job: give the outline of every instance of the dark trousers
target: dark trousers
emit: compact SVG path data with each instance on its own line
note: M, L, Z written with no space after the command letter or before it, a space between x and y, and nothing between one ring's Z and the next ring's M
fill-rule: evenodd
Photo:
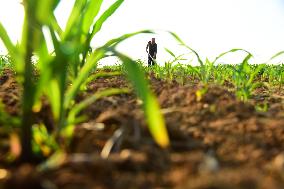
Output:
M153 57L153 55L150 56L148 56L148 65L150 67L150 66L154 66L155 65L155 62L152 57ZM152 56L152 57L151 56Z

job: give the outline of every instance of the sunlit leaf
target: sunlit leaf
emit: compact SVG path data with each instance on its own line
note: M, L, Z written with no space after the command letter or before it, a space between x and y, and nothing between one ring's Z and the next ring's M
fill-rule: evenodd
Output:
M268 62L284 54L284 51L281 51L275 54L275 55L270 58Z
M130 92L129 89L125 88L119 89L114 88L110 88L105 90L96 92L94 95L92 95L81 102L75 105L74 106L71 110L68 117L68 122L71 123L75 122L75 117L84 109L88 106L93 103L99 99L103 98L104 97L111 96L119 94L125 94Z
M19 51L15 45L12 42L6 30L0 22L0 37L7 50L12 58L15 62L13 62L17 65L15 65L18 71L22 71L23 67L23 60L21 55Z
M233 52L241 51L245 52L250 55L252 56L252 54L246 50L244 49L232 49L230 50L220 54L221 55L217 56L213 62L214 65L217 61L217 60L230 53L235 53Z
M148 125L150 132L157 143L159 145L164 148L169 146L169 139L164 119L162 114L157 100L154 95L150 89L147 81L143 72L140 68L136 63L126 56L120 53L115 51L115 53L122 61L126 69L128 78L129 80L132 84L138 96L143 102L143 107Z
M89 33L91 25L93 24L95 18L99 12L100 11L103 0L91 0L87 2L86 9L83 22L82 29L83 33L85 34Z
M166 52L168 52L172 57L176 58L175 54L170 50L167 48L165 48Z
M107 19L119 8L124 1L125 0L117 0L115 3L108 8L96 22L91 33L91 39L100 31L102 26Z
M72 31L78 30L78 26L75 25L79 22L79 21L85 5L86 5L87 0L76 0L74 5L67 22L63 37L63 39L65 39L69 37L71 35Z
M178 35L173 32L169 32L175 39L176 41L177 39L177 42L181 43L179 44L185 47L195 54L195 56L196 56L201 67L205 66L204 65L204 64L199 55L196 51L187 45L182 40Z

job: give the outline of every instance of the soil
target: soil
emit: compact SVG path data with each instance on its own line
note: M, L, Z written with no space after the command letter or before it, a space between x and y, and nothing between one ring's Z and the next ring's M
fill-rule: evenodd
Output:
M151 87L157 96L165 118L171 141L171 146L167 149L161 149L156 145L148 132L140 102L134 94L122 94L104 98L90 105L82 114L89 116L86 121L76 126L75 134L68 152L59 166L42 171L35 165L24 164L26 165L8 166L3 162L3 154L7 153L7 149L1 145L0 168L0 188L15 189L41 188L46 189L105 189L109 188L118 189L135 188L139 189L160 188L201 189L284 189L284 95L281 88L258 88L250 101L245 103L237 100L231 87L211 84L207 87L207 92L201 98L197 98L196 92L204 87L195 80L188 79L185 85L181 85L175 81L170 82L157 79L150 73ZM11 71L5 70L0 79L0 98L5 105L6 111L12 115L20 115L20 89ZM108 78L100 78L90 84L86 92L77 97L78 102L97 91L106 89L110 87L120 88L130 86L123 76L115 76ZM54 126L50 117L50 108L46 104L41 113L35 115L37 121L43 122L52 130ZM256 110L255 106L263 106L265 103L269 109L264 112ZM4 136L0 140L6 140Z

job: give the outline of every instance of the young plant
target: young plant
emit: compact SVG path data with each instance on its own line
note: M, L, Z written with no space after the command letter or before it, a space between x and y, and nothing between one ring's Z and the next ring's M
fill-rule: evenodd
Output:
M283 67L283 63L277 66L272 65L267 69L266 70L267 76L269 79L269 83L275 84L279 84L279 90L281 89L284 82ZM270 58L266 63L267 64L268 64L273 60L284 54L284 51L280 51Z
M176 41L180 43L180 45L184 46L186 48L195 55L200 65L200 70L199 74L200 78L201 81L205 81L206 79L205 80L206 76L206 68L204 63L200 57L200 55L193 49L184 43L178 35L172 32L169 33L173 36Z
M255 79L259 72L263 67L265 65L259 65L254 69L252 69L248 62L252 55L249 53L245 58L241 64L234 67L232 67L234 71L232 78L233 83L235 86L236 90L236 94L239 99L243 101L246 101L251 97L253 90L262 84L259 82L255 82Z
M76 0L64 30L59 25L54 14L54 10L60 2L60 0L49 1L25 0L23 3L25 10L25 19L22 34L22 42L17 46L12 43L4 27L0 23L0 36L9 52L15 66L19 80L23 87L21 134L21 143L22 149L21 158L23 162L33 161L32 138L33 113L41 110L41 97L47 97L51 106L55 125L55 129L49 137L55 137L58 144L67 143L72 135L75 123L78 121L77 116L79 112L89 104L101 97L129 91L109 89L100 93L97 93L76 105L74 99L84 84L91 72L95 70L100 60L112 53L121 58L126 68L128 76L139 96L144 102L144 109L150 130L155 140L160 146L165 147L169 145L169 139L165 128L165 124L156 99L150 90L142 72L130 59L115 50L115 47L121 42L128 38L141 33L151 33L148 30L127 34L115 39L110 40L105 45L93 50L90 54L90 44L92 40L100 30L103 24L120 6L124 0L118 0L107 9L101 16L97 18L99 11L104 0ZM34 54L39 58L36 66L39 73L39 78L35 81L34 68L31 59ZM48 39L44 31L48 31L55 51L51 55L47 48ZM37 133L41 131L47 136L43 129L35 131Z
M1 72L6 68L10 68L11 67L11 63L10 59L8 55L0 55L0 74L1 76Z
M179 73L182 69L183 71L180 61L184 61L187 60L183 57L187 54L176 55L170 50L167 48L165 48L166 52L167 52L172 56L172 60L165 62L165 66L164 67L166 72L166 76L169 80L173 80L175 76L177 68L179 68ZM184 75L184 71L181 72L182 75L179 75L179 79L180 78ZM183 84L183 80L182 78L182 82Z

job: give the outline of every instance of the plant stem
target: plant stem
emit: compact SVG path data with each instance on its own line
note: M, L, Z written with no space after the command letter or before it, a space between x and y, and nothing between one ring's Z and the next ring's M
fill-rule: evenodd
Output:
M24 61L25 59L24 74L24 81L23 85L24 89L23 94L23 105L22 130L21 143L22 151L21 156L20 158L22 162L32 162L33 160L32 145L31 146L32 136L31 126L32 124L32 118L33 114L32 110L34 95L34 87L32 79L33 75L32 70L32 64L31 59L33 51L33 28L35 21L33 18L32 12L34 11L30 10L30 5L31 4L27 3L25 8L26 12L25 11L26 16L25 21L25 31L24 36L26 40L24 44L25 54Z

